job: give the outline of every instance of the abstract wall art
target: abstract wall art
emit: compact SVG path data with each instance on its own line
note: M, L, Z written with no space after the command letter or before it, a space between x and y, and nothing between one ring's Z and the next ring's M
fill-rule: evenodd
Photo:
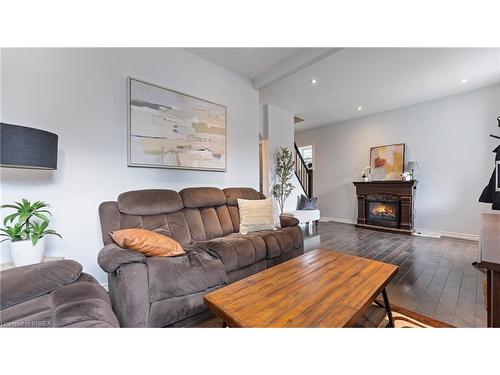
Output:
M135 167L147 167L226 171L227 161L226 128L226 119L227 111L225 106L214 103L133 78L128 78L128 165Z
M372 147L370 150L370 158L371 176L372 180L400 180L404 169L404 164L405 144L394 144L382 146Z

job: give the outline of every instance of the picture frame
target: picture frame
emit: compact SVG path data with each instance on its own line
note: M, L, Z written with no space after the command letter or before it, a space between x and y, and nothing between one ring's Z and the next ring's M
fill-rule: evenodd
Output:
M208 171L227 172L227 107L213 102L132 77L127 77L127 153L128 167L143 167Z
M401 180L401 175L404 171L405 161L405 143L399 143L395 144L391 144L380 146L370 147L370 158L371 176L372 180Z

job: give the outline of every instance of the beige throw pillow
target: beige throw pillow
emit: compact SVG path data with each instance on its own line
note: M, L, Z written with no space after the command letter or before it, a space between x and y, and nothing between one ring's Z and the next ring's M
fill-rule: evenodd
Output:
M238 203L240 220L240 234L246 234L250 232L265 230L271 230L275 229L275 221L272 200L268 198L269 199L250 200L242 199L238 199Z

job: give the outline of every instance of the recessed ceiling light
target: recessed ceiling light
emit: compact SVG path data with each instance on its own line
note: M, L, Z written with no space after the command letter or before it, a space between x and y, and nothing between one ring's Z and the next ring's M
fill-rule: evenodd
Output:
M362 106L360 106L356 107L357 112L358 111L361 111L363 109Z
M312 83L313 85L317 83L317 79L315 78L314 77L311 81L311 85Z
M467 83L468 80L465 78L464 77L461 81L462 84Z

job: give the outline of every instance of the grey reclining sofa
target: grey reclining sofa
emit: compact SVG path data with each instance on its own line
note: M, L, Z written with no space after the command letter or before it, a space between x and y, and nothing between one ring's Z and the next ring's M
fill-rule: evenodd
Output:
M71 260L60 260L14 268L0 272L0 326L5 327L119 327L119 323L112 309L109 297L104 288L91 276L82 272L82 267L78 262Z
M98 262L102 269L108 273L109 291L114 310L122 327L160 327L175 325L204 311L203 297L206 293L304 253L302 232L295 218L281 217L281 229L239 235L239 214L236 199L262 199L266 197L252 188L232 188L224 189L200 187L184 189L178 193L171 190L145 190L122 193L116 201L102 203L99 208L104 247L99 253ZM146 257L140 253L118 247L112 240L109 233L115 230L126 228L146 228L173 238L183 245L186 255L174 257Z

